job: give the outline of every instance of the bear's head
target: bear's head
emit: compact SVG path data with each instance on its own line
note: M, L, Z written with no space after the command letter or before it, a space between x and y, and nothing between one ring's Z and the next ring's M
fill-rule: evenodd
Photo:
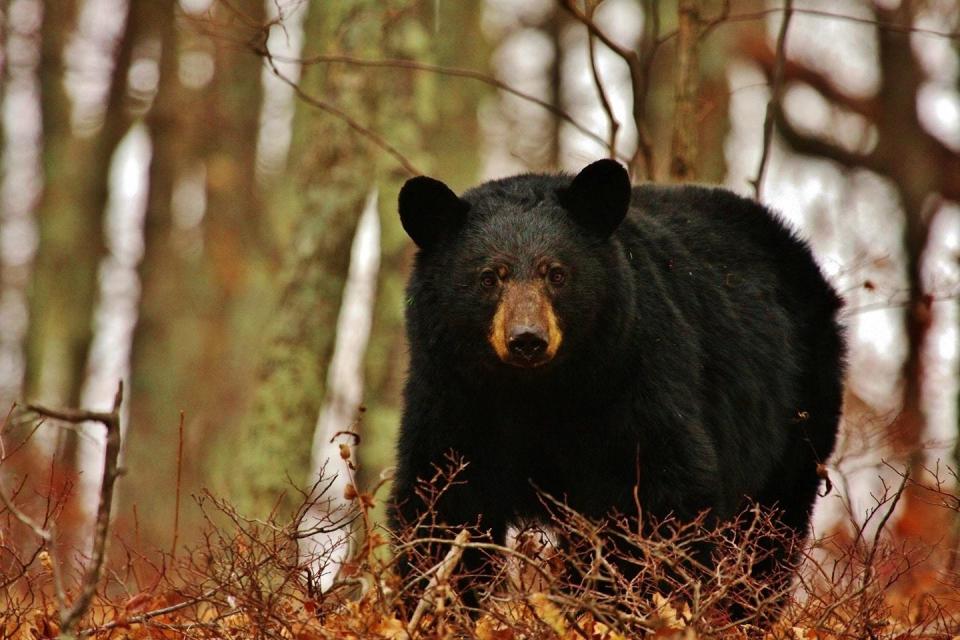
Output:
M610 238L628 212L632 190L627 172L613 160L601 160L587 166L577 176L528 174L482 184L459 197L441 181L422 176L408 180L399 194L399 212L403 228L420 248L409 288L408 323L414 350L437 348L469 368L472 363L530 371L547 370L583 345L588 349L592 334L603 329L597 319L617 286L610 273L623 273L610 265L618 259Z

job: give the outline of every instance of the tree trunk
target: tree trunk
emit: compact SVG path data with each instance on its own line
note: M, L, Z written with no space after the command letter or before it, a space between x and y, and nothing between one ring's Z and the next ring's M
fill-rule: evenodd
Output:
M310 450L302 444L311 441L325 389L326 370L333 347L336 321L349 263L349 249L366 196L372 185L373 149L341 121L300 100L294 124L293 165L300 168L296 177L299 214L283 271L280 299L270 322L266 347L261 356L252 401L239 426L240 447L233 449L228 480L233 498L244 512L261 516L270 512L279 499L280 513L288 513L296 503L287 478L300 482L309 474ZM312 3L304 24L304 40L319 49L371 57L382 54L382 21L389 7L356 0L334 4ZM368 84L364 71L344 66L315 66L305 69L300 86L308 94L330 100L359 122L373 122L373 97L356 88ZM350 30L342 29L344 19L350 19Z
M922 455L919 445L925 430L925 418L922 405L923 367L923 349L932 318L931 308L922 277L922 262L934 206L929 197L939 191L938 182L943 180L934 141L920 123L916 104L924 73L912 49L909 30L913 23L915 2L904 0L896 10L877 10L879 19L904 29L879 29L880 65L883 75L879 98L882 107L879 112L877 156L888 174L895 182L901 195L905 219L903 241L910 298L905 311L905 333L908 345L907 354L902 370L903 392L901 413L895 426L895 439L904 450Z
M699 88L700 77L699 48L701 9L699 0L680 0L678 8L677 61L675 76L674 120L671 148L670 177L676 181L691 181L697 178L697 156L699 144L698 130Z
M133 502L150 500L150 509L140 511L143 538L157 545L171 534L172 498L169 491L156 491L156 486L169 486L173 482L175 445L169 435L177 426L180 390L191 382L192 369L187 361L192 355L187 347L195 327L185 320L192 316L187 283L191 282L191 263L183 249L184 234L177 235L173 221L172 202L176 181L197 168L196 135L185 124L191 104L178 80L177 69L179 53L174 0L158 0L148 3L154 13L150 21L160 42L158 87L146 124L151 140L151 151L146 208L143 225L144 253L138 268L141 291L131 349L129 400L130 416L124 453L125 465L138 471L127 475L121 484L119 518L128 518ZM163 524L162 530L154 532L153 525L159 519Z
M25 397L53 405L78 406L92 331L92 317L97 288L96 270L103 253L102 211L96 211L80 196L89 163L76 161L89 155L89 144L74 137L71 130L71 105L63 85L65 73L64 46L76 19L77 8L75 0L45 1L43 11L40 75L43 138L42 163L44 186L37 213L39 237L32 281L28 292L30 321L27 335Z
M401 394L407 363L407 348L404 330L405 284L414 247L399 223L395 195L408 176L397 174L392 159L379 156L378 163L382 254L373 330L366 356L366 389L363 418L364 442L358 450L360 485L365 488L374 485L383 469L393 464L394 442L402 408ZM436 74L383 72L377 78L383 93L392 99L380 108L379 120L385 135L403 149L422 150L431 161L431 170L450 184L463 188L476 183L482 160L477 108L486 99L496 95L490 87L481 83ZM415 29L405 30L411 36L401 41L390 41L385 56L431 61L447 66L485 71L489 68L490 47L478 42L468 48L461 45L480 28L483 3L441 3L435 16L432 7L425 7L416 18L428 26L436 19L443 26L428 39L417 38ZM457 131L457 137L445 135L450 131Z
M562 40L566 14L558 4L554 8L543 27L545 32L549 39L553 49L553 58L550 64L548 81L550 89L549 103L559 109L563 109L563 60L564 52ZM559 118L552 114L543 114L549 121L549 125L544 156L542 160L543 164L539 169L547 171L555 171L561 168L561 157L562 147L561 134L563 129Z
M380 229L377 192L373 190L365 206L352 243L349 271L337 322L335 345L328 372L325 399L316 424L311 451L311 465L307 484L319 482L327 492L324 496L317 495L305 514L300 530L304 536L299 542L300 554L317 567L321 591L329 589L349 556L350 526L333 527L329 525L350 521L355 506L349 490L350 483L355 483L353 447L360 438L359 410L364 394L363 364L370 335L380 260Z
M63 90L64 68L63 49L70 26L75 21L77 7L69 3L45 3L41 72L44 137L44 190L38 215L39 243L31 286L30 325L27 362L27 396L49 403L75 407L80 405L81 393L88 372L90 349L93 338L93 315L100 291L98 275L105 252L104 217L109 197L111 164L116 148L131 124L128 82L135 43L141 39L145 25L143 3L133 3L117 43L100 132L91 138L75 137L70 128L69 102ZM78 430L58 431L61 478L65 485L76 483ZM67 518L86 519L84 500L91 489L97 492L96 481L82 483L66 505ZM80 528L72 535L65 530L58 540L62 548L69 548L81 539Z
M795 61L787 60L784 66L785 77L807 83L836 105L865 117L877 128L877 145L871 152L851 152L824 138L797 130L781 108L776 115L777 130L791 149L805 155L831 159L848 168L865 168L887 177L896 184L904 214L903 244L905 259L904 268L909 291L904 319L907 352L901 376L903 390L901 412L893 427L893 438L898 454L914 456L914 464L922 461L920 441L926 430L922 404L923 370L923 351L931 321L931 301L922 279L922 261L927 242L931 217L938 205L937 198L959 199L960 193L957 177L960 173L960 155L947 147L922 126L917 111L917 98L926 76L913 50L910 34L918 4L915 0L906 0L893 9L874 8L877 23L886 27L878 29L879 67L883 73L879 93L871 98L852 97L832 85L824 75ZM774 64L773 54L764 46L747 45L770 78Z
M77 138L71 133L69 102L63 89L64 71L63 48L77 9L73 2L46 2L44 15L41 75L44 137L44 191L38 215L39 239L31 297L31 330L28 339L27 376L27 396L55 404L78 406L92 337L92 316L97 294L97 271L104 253L103 216L109 194L110 163L117 145L126 133L131 122L127 97L127 82L134 46L144 25L134 4L117 47L101 131L91 140Z
M256 279L265 269L264 259L268 251L265 218L256 179L257 142L263 98L261 75L263 60L243 45L256 37L266 18L264 0L240 0L216 5L215 18L219 24L228 24L228 37L213 37L216 73L209 94L209 111L217 127L210 129L205 151L206 167L207 210L203 224L203 245L207 261L209 296L204 302L198 358L195 372L214 384L190 387L182 400L196 413L204 432L240 415L233 407L243 392L244 373L254 362L248 358L248 340L254 340L262 328L262 297L256 293Z

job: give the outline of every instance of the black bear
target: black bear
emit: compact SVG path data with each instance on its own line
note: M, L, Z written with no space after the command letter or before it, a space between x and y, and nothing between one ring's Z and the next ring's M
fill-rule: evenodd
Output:
M414 521L424 508L416 483L434 475L454 450L468 465L436 505L435 520L451 525L478 524L501 542L510 523L544 516L541 490L590 517L636 513L635 487L644 516L692 519L705 510L718 520L735 516L750 500L779 509L781 524L804 536L821 480L818 469L834 448L841 405L844 344L836 319L841 302L816 265L809 248L764 206L718 187L631 185L627 172L613 160L600 160L574 176L528 174L484 183L459 197L442 182L423 176L409 180L398 195L402 227L419 247L408 288L407 327L411 357L390 514L393 525Z

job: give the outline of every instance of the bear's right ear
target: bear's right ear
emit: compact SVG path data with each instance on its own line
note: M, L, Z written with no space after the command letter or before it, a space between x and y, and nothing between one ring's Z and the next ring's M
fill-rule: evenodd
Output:
M458 227L463 222L470 205L462 200L443 182L424 176L418 176L408 180L400 190L398 201L398 208L402 226L411 239L422 249L427 249L443 236Z
M590 164L574 177L570 185L560 193L561 202L579 224L604 238L610 236L623 220L629 208L632 192L632 186L626 169L615 160L603 159Z

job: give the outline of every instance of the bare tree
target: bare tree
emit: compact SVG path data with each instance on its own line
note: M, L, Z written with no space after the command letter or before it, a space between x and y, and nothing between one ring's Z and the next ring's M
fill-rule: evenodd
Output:
M918 111L918 95L927 76L911 43L911 35L922 3L906 0L893 9L877 3L872 5L879 46L878 65L882 75L878 93L865 98L848 94L822 73L794 59L785 59L782 64L783 82L803 84L816 91L836 109L853 113L865 119L877 132L877 144L866 150L850 150L821 135L799 129L782 105L775 104L772 113L776 131L792 151L807 156L829 159L846 169L864 168L888 177L897 188L904 212L903 242L908 289L902 302L905 309L904 319L908 348L902 371L902 410L894 428L901 450L917 453L925 422L922 407L922 390L924 382L923 351L932 317L931 307L936 292L928 290L923 280L923 257L932 218L946 200L960 201L960 154L946 145L923 126ZM772 78L777 67L777 54L762 38L746 38L742 45L746 53Z

